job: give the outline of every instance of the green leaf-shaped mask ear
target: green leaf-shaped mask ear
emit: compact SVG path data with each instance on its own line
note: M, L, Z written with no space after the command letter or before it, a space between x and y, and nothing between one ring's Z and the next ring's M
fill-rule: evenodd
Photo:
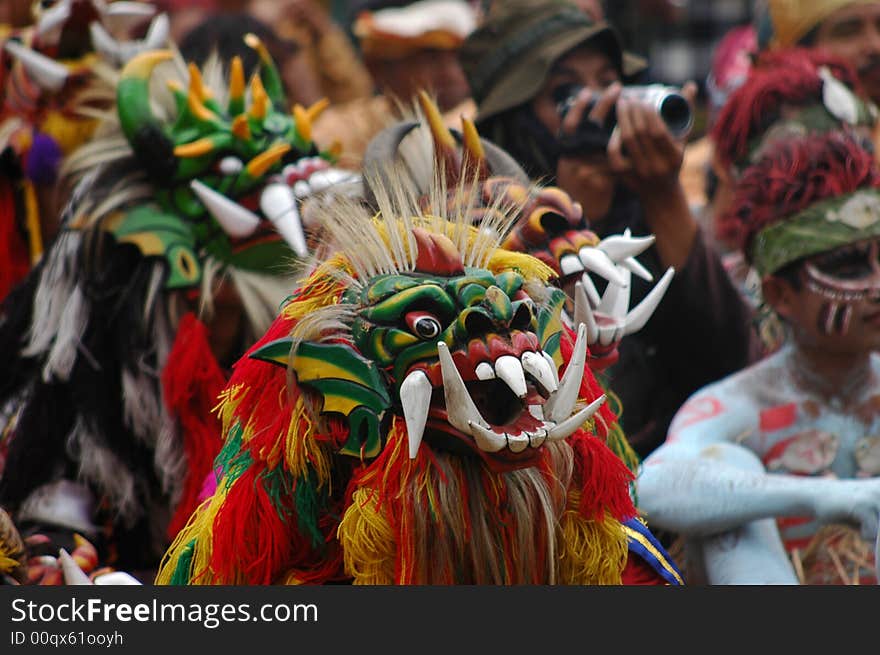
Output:
M371 458L377 456L383 447L379 426L382 415L392 404L384 381L375 364L361 355L348 344L322 344L302 341L291 356L292 338L284 338L269 343L251 354L251 358L262 360L292 369L296 375L298 384L317 392L322 398L321 414L341 414L347 418L350 436L339 453L361 458Z

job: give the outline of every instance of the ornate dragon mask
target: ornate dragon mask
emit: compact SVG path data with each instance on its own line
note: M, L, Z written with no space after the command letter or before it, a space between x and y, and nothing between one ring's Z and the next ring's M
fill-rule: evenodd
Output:
M150 82L155 67L173 57L169 51L151 51L137 56L124 67L117 90L120 127L156 191L151 203L110 216L104 226L121 242L135 243L145 255L165 255L171 270L166 284L170 289L197 285L201 278L201 263L206 255L235 268L268 273L281 272L295 255L304 256L308 250L293 186L328 168L335 155L329 152L319 152L311 140L311 122L326 105L324 101L308 109L295 105L292 115L283 110L285 102L278 73L261 41L252 34L246 40L260 54L261 68L246 85L241 59L232 59L225 99L206 85L198 68L190 63L187 88L174 79L167 82L177 108L173 121L162 120L152 112Z

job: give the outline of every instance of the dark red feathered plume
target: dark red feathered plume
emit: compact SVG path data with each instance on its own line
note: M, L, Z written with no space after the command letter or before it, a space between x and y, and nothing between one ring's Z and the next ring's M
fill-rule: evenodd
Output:
M781 139L771 153L747 169L738 182L730 208L718 218L719 236L727 242L736 244L748 254L751 242L755 234L767 225L777 222L821 200L853 192L860 188L880 187L880 173L873 159L873 155L845 134L837 132Z
M719 162L726 167L739 163L746 158L752 141L783 116L784 107L804 107L822 102L823 81L818 70L824 66L838 79L859 95L861 90L856 72L849 62L819 51L801 48L764 53L759 57L745 82L731 94L713 126L711 135Z

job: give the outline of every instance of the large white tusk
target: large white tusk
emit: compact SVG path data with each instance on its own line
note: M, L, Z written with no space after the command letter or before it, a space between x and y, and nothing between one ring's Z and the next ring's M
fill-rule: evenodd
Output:
M640 304L627 314L626 319L626 325L624 331L624 336L635 333L643 327L651 317L666 291L674 275L674 268L670 267Z
M589 303L585 289L582 282L575 283L574 298L574 312L573 319L575 325L584 324L587 329L587 341L588 345L594 344L598 338L599 333L599 329Z
M618 264L639 277L649 282L653 281L653 276L650 271L646 268L634 258L629 257Z
M86 574L66 551L67 550L61 548L58 557L63 574L65 584L70 585L92 585L93 583Z
M191 180L190 185L196 195L228 235L238 238L242 238L251 235L256 229L260 221L259 217L229 198L213 190L197 180Z
M431 383L424 371L416 370L409 374L405 379L400 388L400 398L407 429L409 448L409 455L411 459L415 459L423 437L429 411L433 388Z
M43 12L35 28L36 34L45 39L47 38L50 33L60 29L70 16L71 12L71 2L68 0L64 0L53 7Z
M93 21L89 26L92 42L94 49L106 58L113 64L120 64L122 57L120 43L110 35L99 22Z
M547 437L548 440L560 440L566 438L579 428L599 409L606 399L606 395L604 394L581 410L555 426L549 429Z
M597 307L597 311L616 319L623 319L627 314L629 307L631 288L631 271L621 268L620 272L623 282L621 285L608 284L599 306Z
M561 258L559 263L561 272L563 276L566 276L581 272L585 269L577 255L566 255Z
M496 452L507 446L507 437L503 434L498 434L476 422L469 422L467 433L471 434L474 438L476 444L480 450L487 452Z
M516 357L509 355L505 355L498 358L495 363L495 370L496 376L505 382L518 398L523 398L527 393L527 388L522 364Z
M567 367L560 383L559 388L555 394L551 395L545 404L545 413L551 421L557 424L570 416L579 396L581 382L584 370L587 348L586 327L583 323L578 326L576 343Z
M533 352L524 352L521 358L522 369L532 375L548 393L552 393L558 389L558 384L553 369L541 355Z
M472 424L488 427L488 423L481 415L469 393L456 367L446 344L442 341L437 343L439 361L441 369L446 406L449 423L462 432L474 436L470 426Z
M593 247L585 247L580 249L579 256L584 268L588 270L596 273L609 281L609 283L620 285L624 283L621 274L617 269L615 265L604 252Z
M592 307L596 307L601 301L598 291L589 274L585 272L582 276L580 281L582 284Z
M298 256L305 257L308 253L308 248L295 196L292 189L288 185L279 183L274 183L266 186L261 195L260 206L264 214L275 226L278 231Z
M31 78L42 88L51 92L56 92L63 87L69 74L68 69L63 65L13 40L8 40L4 45L6 50L20 61Z
M154 18L143 40L143 45L145 50L160 49L165 47L169 39L170 33L170 21L167 14L163 13Z
M652 235L644 237L633 237L626 235L613 235L601 240L596 247L606 253L613 263L619 263L626 259L640 254L649 248L655 242L655 237Z
M547 352L542 350L540 354L545 360L548 363L554 379L558 389L559 380L557 367L554 359Z

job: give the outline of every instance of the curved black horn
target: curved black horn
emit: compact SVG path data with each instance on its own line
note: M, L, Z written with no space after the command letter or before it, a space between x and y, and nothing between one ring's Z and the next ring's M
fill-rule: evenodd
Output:
M386 183L391 187L392 181L389 176L394 164L401 161L399 150L401 142L410 132L420 125L415 121L403 121L390 126L379 132L367 145L362 162L362 170L364 182L365 198L371 207L375 208L377 204L372 188L376 182Z

